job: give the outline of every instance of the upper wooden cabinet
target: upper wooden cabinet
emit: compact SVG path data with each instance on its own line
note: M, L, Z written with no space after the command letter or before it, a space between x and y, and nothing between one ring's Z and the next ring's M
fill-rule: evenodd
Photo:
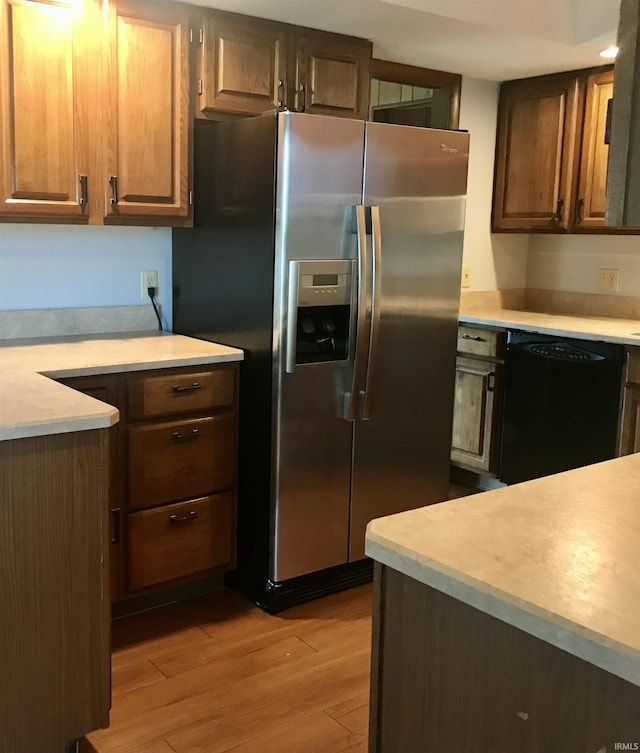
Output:
M0 219L19 220L145 224L186 224L189 219L189 17L187 7L179 4L116 2L112 0L55 0L0 0Z
M501 87L498 123L493 214L493 231L530 231L575 232L604 229L605 196L608 148L604 142L607 108L613 89L613 69L580 71L508 82Z
M339 116L367 118L369 66L372 45L364 40L291 26L249 17L215 11L203 11L195 37L201 45L198 68L196 117L217 118L222 113L257 115L269 110L280 108Z
M371 44L363 40L340 38L319 32L298 33L296 40L296 98L295 109L299 111L327 115L366 119L368 115L369 89L369 65L371 57Z
M222 13L205 13L202 22L202 45L198 91L200 112L206 115L221 111L256 115L284 105L287 95L286 66L287 36L282 26L270 22Z
M89 170L86 125L83 121L82 84L80 77L88 31L82 10L71 3L1 0L0 40L0 189L1 193L0 214L21 218L40 217L60 217L81 221L87 218L86 177Z
M174 4L117 2L110 28L109 70L112 78L108 85L107 140L104 181L106 216L110 218L146 217L169 218L187 218L189 214L189 12L184 6Z
M578 195L576 206L575 225L577 229L604 229L606 203L606 190L609 147L605 140L608 105L613 96L614 80L614 70L592 74L588 77L586 88L586 100Z

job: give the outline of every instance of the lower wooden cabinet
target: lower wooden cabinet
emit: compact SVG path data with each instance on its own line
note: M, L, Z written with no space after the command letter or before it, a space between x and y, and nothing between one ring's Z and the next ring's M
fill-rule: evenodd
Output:
M120 423L111 431L109 504L111 540L110 552L111 602L125 600L148 589L232 568L235 562L235 525L238 368L236 364L215 365L76 378L61 380L69 386L117 407L120 412Z
M622 456L640 451L640 349L628 348L625 377L625 383L623 391L621 415L619 427L618 456Z
M505 333L477 328L460 326L459 330L455 385L451 459L454 464L479 472L497 474L502 376L504 366L500 357L503 353Z
M128 536L128 581L131 591L230 564L233 559L233 498L230 492L128 514L127 524Z
M128 505L129 509L146 508L180 499L196 497L215 491L227 489L233 487L234 465L233 457L235 446L233 416L228 415L214 416L136 426L128 429Z

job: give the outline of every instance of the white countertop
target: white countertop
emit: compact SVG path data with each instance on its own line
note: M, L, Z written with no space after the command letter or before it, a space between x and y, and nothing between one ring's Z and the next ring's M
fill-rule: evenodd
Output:
M374 520L367 526L366 555L384 564L639 686L640 680L640 455L631 455L595 465Z
M218 363L243 360L243 354L241 350L166 332L143 332L55 337L0 341L0 440L109 427L118 421L118 412L115 408L55 382L46 377L58 378Z
M561 315L497 308L478 310L468 313L461 311L459 317L460 323L511 329L516 329L565 337L572 337L590 340L600 340L627 345L640 345L640 321L635 320Z

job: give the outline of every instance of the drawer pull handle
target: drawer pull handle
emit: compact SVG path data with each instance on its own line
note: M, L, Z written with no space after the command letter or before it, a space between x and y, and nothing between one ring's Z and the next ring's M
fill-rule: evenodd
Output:
M172 385L172 393L178 393L192 392L201 389L201 386L199 382L194 382L190 385L183 386L177 385Z
M486 342L485 338L484 338L480 336L467 334L463 334L462 339L475 341L478 342Z
M181 523L196 520L197 516L197 512L195 510L191 510L188 514L183 516L179 516L174 514L170 516L170 522L173 524Z
M194 441L198 438L200 433L199 429L192 429L190 433L182 434L178 431L173 432L172 436L175 442L183 442Z

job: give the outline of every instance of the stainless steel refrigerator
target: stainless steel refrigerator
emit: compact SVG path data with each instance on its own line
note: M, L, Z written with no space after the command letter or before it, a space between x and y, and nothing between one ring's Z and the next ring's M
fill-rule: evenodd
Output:
M174 331L243 348L246 357L241 369L238 517L238 567L229 580L269 611L370 579L370 566L363 553L368 520L447 499L460 280L469 137L466 133L399 126L286 112L196 128L195 228L173 231Z

